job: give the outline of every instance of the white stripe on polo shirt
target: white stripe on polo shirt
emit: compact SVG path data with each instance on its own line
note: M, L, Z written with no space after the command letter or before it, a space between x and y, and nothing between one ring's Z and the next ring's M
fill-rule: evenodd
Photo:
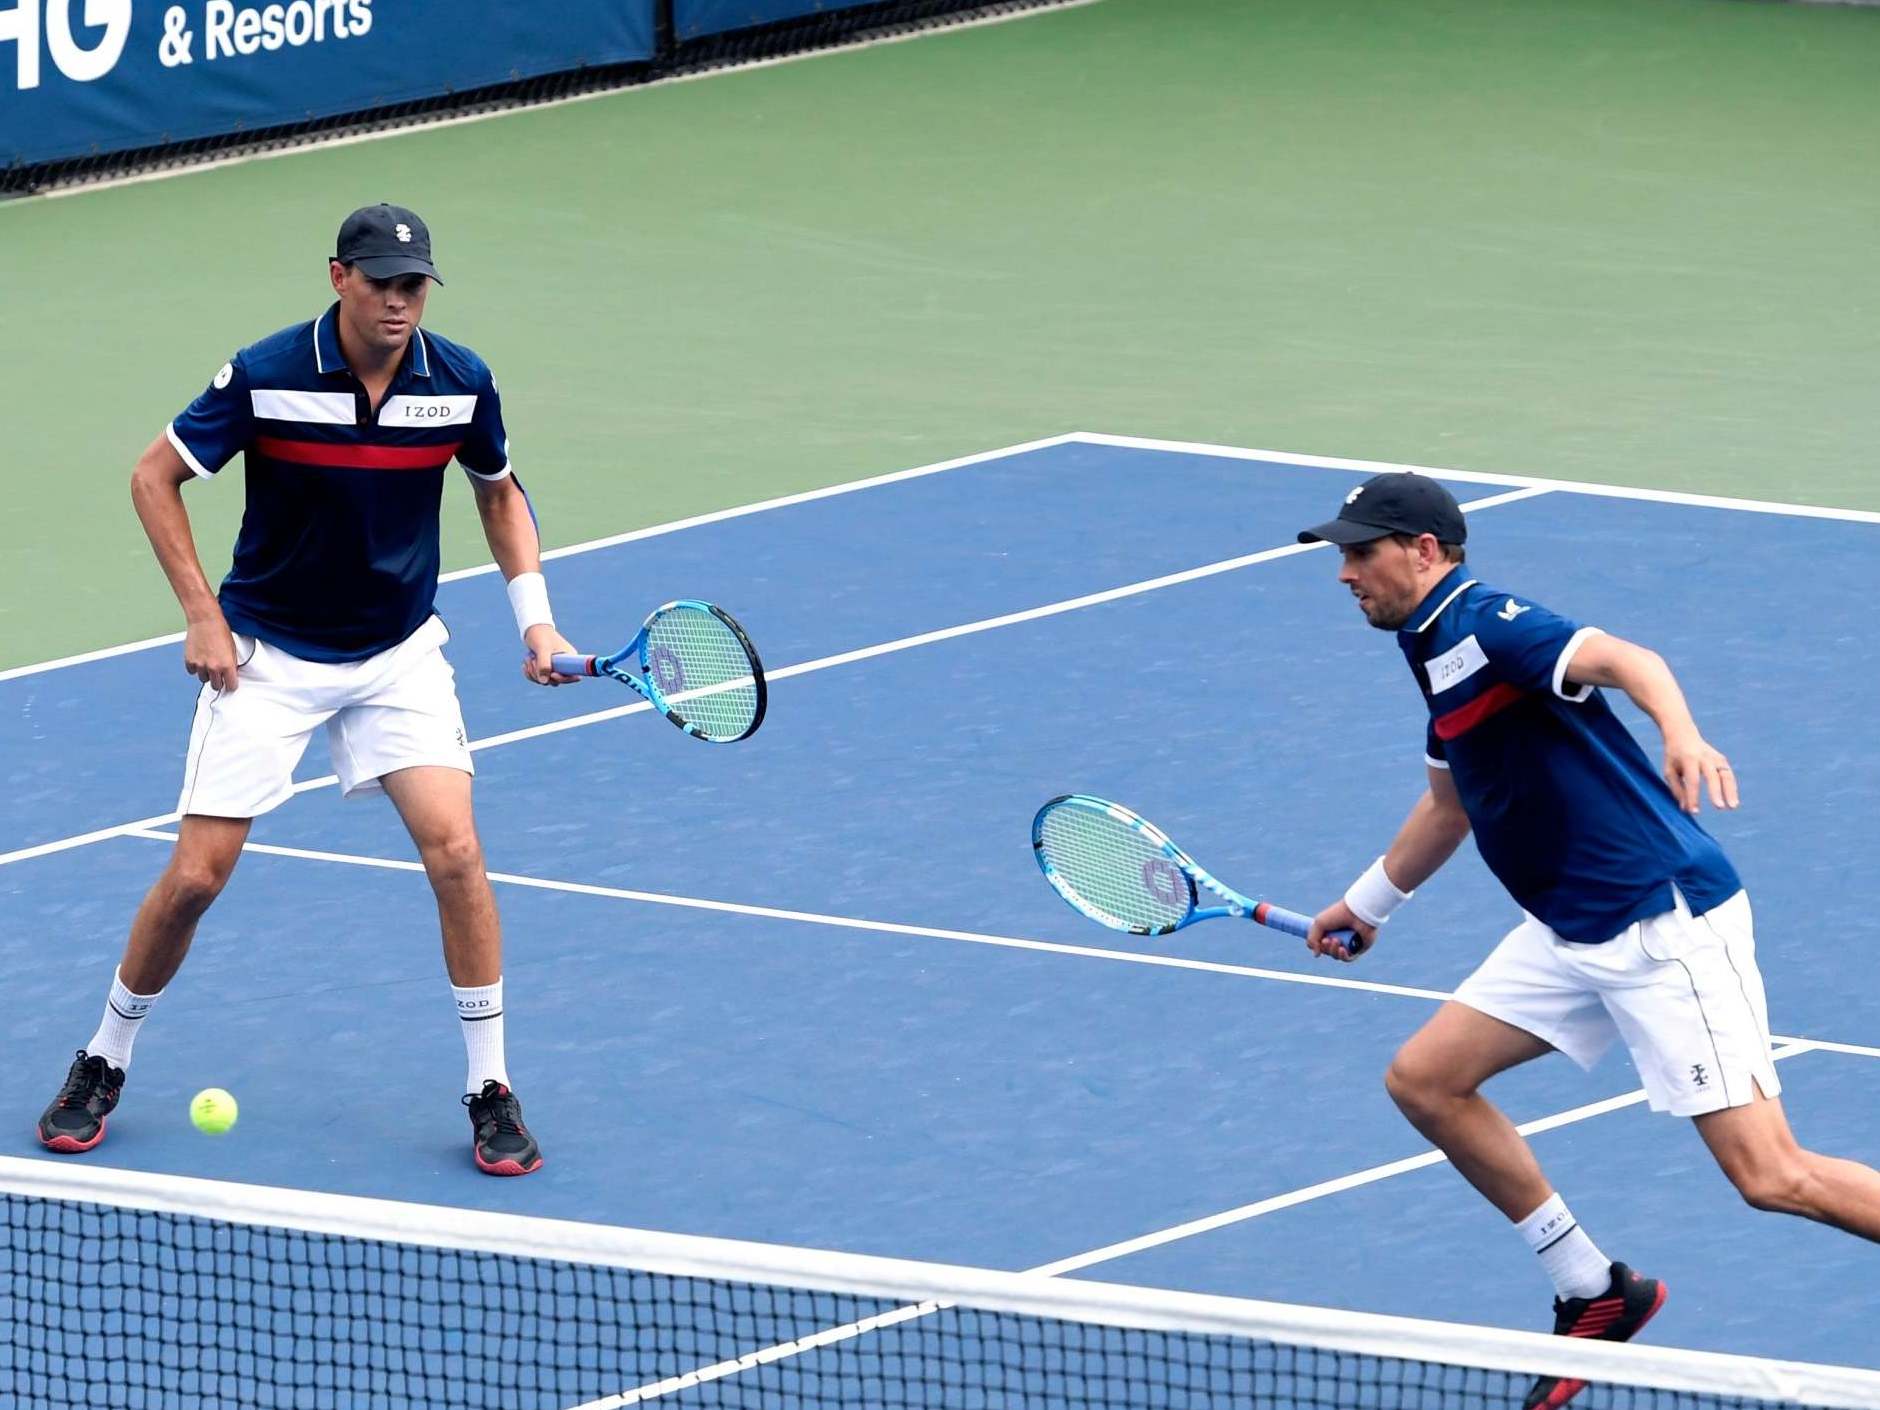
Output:
M196 476L203 479L213 478L215 472L208 470L176 431L173 422L165 426L165 432L167 439Z
M319 424L354 425L356 417L356 402L352 392L335 393L277 389L253 389L251 395L253 413L256 418Z
M381 408L379 419L380 425L419 426L444 426L467 423L473 419L478 398L475 394L462 395L423 396L401 395L390 397Z

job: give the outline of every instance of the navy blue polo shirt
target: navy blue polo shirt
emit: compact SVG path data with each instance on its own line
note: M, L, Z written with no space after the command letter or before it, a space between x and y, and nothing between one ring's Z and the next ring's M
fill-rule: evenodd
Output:
M1665 781L1596 688L1565 681L1571 656L1595 632L1533 603L1483 586L1457 566L1432 590L1397 638L1430 708L1425 757L1432 766L1449 769L1484 861L1521 907L1569 941L1611 940L1632 923L1674 909L1673 885L1683 894L1692 913L1700 915L1742 889L1739 878L1717 842L1679 808Z
M241 350L217 373L210 386L167 428L168 439L199 477L211 478L238 452L245 456L246 506L231 568L217 595L229 626L310 661L334 662L362 659L398 644L432 615L439 565L439 510L445 468L454 456L474 477L494 481L510 473L499 395L487 364L469 348L417 328L377 412L340 354L337 303L314 320L282 330Z

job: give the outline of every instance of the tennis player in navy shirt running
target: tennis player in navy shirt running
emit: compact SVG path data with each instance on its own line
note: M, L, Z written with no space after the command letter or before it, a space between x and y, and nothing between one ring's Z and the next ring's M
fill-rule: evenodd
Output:
M1339 547L1343 582L1371 626L1394 632L1429 707L1425 749L1428 785L1386 853L1314 920L1308 948L1343 961L1355 958L1328 933L1355 929L1369 954L1380 927L1473 833L1482 858L1525 916L1391 1062L1385 1085L1404 1114L1521 1233L1556 1284L1556 1333L1627 1341L1664 1303L1665 1286L1604 1257L1547 1181L1526 1141L1478 1089L1493 1075L1557 1049L1589 1069L1617 1038L1628 1046L1653 1109L1691 1118L1725 1174L1753 1207L1797 1214L1880 1241L1880 1172L1800 1148L1783 1116L1746 891L1727 856L1696 819L1704 794L1720 809L1739 805L1731 763L1701 736L1671 670L1656 653L1474 580L1464 566L1465 518L1450 493L1428 476L1388 472L1354 489L1335 518L1298 535ZM1602 686L1622 690L1660 729L1665 761L1658 771L1600 693ZM1583 1383L1543 1378L1528 1397L1527 1408L1564 1406Z
M184 668L201 681L179 800L179 838L169 864L137 912L98 1027L37 1126L46 1148L71 1154L95 1148L120 1097L138 1031L185 957L200 919L230 878L254 819L290 798L292 773L315 729L325 724L340 785L347 797L384 792L414 839L437 901L446 963L467 1051L466 1095L477 1167L496 1176L529 1174L543 1161L505 1070L500 926L472 815L470 754L444 644L449 634L433 609L439 563L439 504L452 458L469 474L489 548L504 576L526 651L524 676L542 686L569 682L550 668L551 655L573 649L553 625L533 519L511 469L496 382L477 353L420 327L430 286L439 281L426 226L412 211L384 204L358 209L343 222L328 272L335 302L322 313L240 350L141 456L132 477L132 501L187 619ZM214 593L201 570L180 488L195 479L212 480L237 453L245 457L246 508L230 572Z

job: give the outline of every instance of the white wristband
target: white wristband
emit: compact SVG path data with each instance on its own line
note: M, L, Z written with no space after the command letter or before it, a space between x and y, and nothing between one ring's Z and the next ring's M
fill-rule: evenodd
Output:
M1414 893L1399 890L1391 881L1384 867L1384 859L1380 856L1348 889L1344 898L1347 907L1356 917L1373 927L1384 925L1394 910L1410 899Z
M554 625L545 579L541 572L526 572L518 575L507 582L506 588L519 634L525 635L530 627L537 625Z

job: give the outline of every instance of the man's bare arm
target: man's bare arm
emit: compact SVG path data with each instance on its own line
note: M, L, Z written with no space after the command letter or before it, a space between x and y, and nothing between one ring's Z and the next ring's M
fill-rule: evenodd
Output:
M1707 786L1714 807L1737 808L1739 800L1735 777L1726 757L1703 739L1671 669L1658 653L1625 640L1601 633L1584 638L1569 660L1563 678L1575 684L1620 688L1659 727L1665 748L1664 778L1683 811L1694 814L1699 810L1703 788Z
M512 474L493 481L472 476L479 514L490 551L506 583L521 574L540 573L540 547L538 531L526 498ZM551 622L528 626L523 639L529 653L522 666L525 677L540 685L561 685L580 679L554 672L549 663L555 653L573 653L575 649Z
M525 497L511 474L490 482L472 476L478 510L489 549L504 579L509 580L523 573L539 572L541 567L539 535Z
M1450 859L1472 830L1448 770L1431 767L1427 769L1429 786L1417 801L1384 856L1385 872L1393 884L1403 892L1415 891Z
M1413 892L1446 863L1470 833L1470 823L1447 769L1427 768L1428 787L1413 806L1382 859L1386 879L1400 892ZM1343 945L1326 939L1328 932L1354 930L1370 945L1378 930L1355 914L1342 897L1316 915L1306 946L1315 953L1346 961L1352 957Z
M179 491L195 475L164 434L159 434L139 457L130 480L132 503L158 560L186 617L185 669L217 690L230 691L237 686L237 662L233 640L214 593L200 564L188 515Z

